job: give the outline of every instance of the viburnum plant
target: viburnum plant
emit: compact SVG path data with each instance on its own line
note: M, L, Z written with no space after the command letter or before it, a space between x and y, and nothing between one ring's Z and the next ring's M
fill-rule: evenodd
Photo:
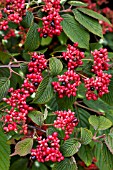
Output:
M87 1L53 0L1 0L0 3L0 138L0 170L78 170L113 170L113 130L112 126L113 122L113 63L113 53L107 51L112 49L109 45L105 47L105 42L106 30L103 31L105 24L111 28L113 27L112 23L98 10L92 10L92 2ZM105 2L99 3L98 1L94 3L98 6Z

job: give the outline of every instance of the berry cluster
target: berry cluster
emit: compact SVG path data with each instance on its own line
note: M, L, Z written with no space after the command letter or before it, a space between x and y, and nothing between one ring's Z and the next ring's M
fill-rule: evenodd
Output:
M58 82L52 82L52 84L54 88L55 92L58 92L59 98L63 98L64 96L68 96L68 97L72 96L76 96L77 86L79 86L81 82L80 80L80 76L77 74L72 70L68 70L68 71L64 73L64 74L60 76L59 74L58 77Z
M108 86L110 82L111 75L108 74L103 72L103 71L108 70L109 66L108 62L109 62L108 56L107 49L102 49L102 48L99 50L95 50L92 54L94 58L94 63L92 67L92 72L96 73L95 74L95 77L89 78L84 79L85 87L87 88L86 97L89 101L91 99L96 100L99 98L97 97L102 97L104 94L109 93Z
M28 65L28 69L31 73L26 75L26 78L20 89L15 90L12 88L9 89L11 96L10 98L4 98L3 100L8 104L11 106L10 110L6 109L5 112L7 113L3 118L5 123L4 126L4 130L7 132L12 131L10 130L16 131L18 130L17 125L18 124L20 124L22 126L22 130L18 131L21 133L27 134L27 126L26 121L27 117L26 117L29 111L33 110L33 108L29 106L26 102L26 100L31 94L35 92L37 87L42 80L42 77L41 72L46 66L46 60L44 59L44 55L38 55L37 53L33 53L31 60L31 61ZM39 64L41 65L38 65Z
M52 35L56 35L59 36L62 30L62 25L61 27L60 23L63 19L61 18L59 14L60 6L60 0L43 0L45 4L42 10L42 11L47 12L47 15L42 18L43 23L43 27L38 29L38 32L40 32L40 37L42 37L46 38L47 36L52 37L54 36Z
M60 128L65 131L65 135L64 139L67 140L69 138L71 137L68 135L72 134L72 133L74 129L74 126L75 128L78 124L78 121L76 117L75 118L75 113L74 112L70 112L72 111L70 110L66 111L57 111L54 113L58 115L57 118L54 122L54 127L59 128Z
M32 149L31 152L32 157L34 157L35 156L38 161L39 162L43 162L47 161L58 162L62 161L64 158L62 154L59 149L60 149L59 141L60 143L60 141L57 136L58 136L57 132L52 133L54 134L48 136L46 139L42 139L42 137L38 137L37 140L38 140L38 144L36 149Z
M82 59L85 57L83 52L79 52L81 51L76 47L78 47L78 43L75 43L73 46L69 44L68 43L67 50L67 51L62 53L64 59L67 60L68 60L68 70L70 70L74 69L79 66L83 64Z
M10 38L11 37L15 37L16 36L15 31L14 29L10 29L8 33L4 36L4 40L6 40Z

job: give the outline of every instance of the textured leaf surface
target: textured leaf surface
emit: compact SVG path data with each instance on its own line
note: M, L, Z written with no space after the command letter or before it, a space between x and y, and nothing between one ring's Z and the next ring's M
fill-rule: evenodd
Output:
M109 93L104 95L103 96L101 99L110 105L113 106L113 78L112 76L111 81L108 87L109 91Z
M92 156L93 158L92 153L89 146L82 145L78 153L78 155L83 162L84 160L84 162L88 167L92 162Z
M110 23L110 22L107 18L100 14L92 10L84 8L77 8L77 10L81 11L81 12L90 16L96 19L104 21L108 23L109 25Z
M10 80L8 78L4 77L0 77L0 100L6 95L8 90L10 86Z
M21 25L25 27L25 28L29 28L31 24L33 21L34 17L32 12L28 11L27 10L26 15L23 19L21 23Z
M0 170L9 170L10 160L10 145L7 144L7 140L6 136L2 130L0 128Z
M110 134L106 135L105 139L105 143L108 148L113 155L113 132L111 136Z
M81 6L86 7L88 4L78 1L69 1L68 3L73 6Z
M56 76L57 75L62 71L63 67L63 66L62 62L58 59L54 57L52 57L51 59L50 57L49 64L50 72L52 76Z
M52 84L52 78L47 76L47 77L44 78L40 84L37 90L36 95L33 101L33 103L39 104L43 104L48 102L53 96L53 90L51 82Z
M81 136L82 144L86 145L90 143L92 140L92 138L93 136L91 131L85 128L81 128Z
M103 116L98 116L98 118L95 114L95 117L93 114L91 117L90 115L89 122L92 126L93 126L95 130L104 130L110 128L112 126L112 122L108 119Z
M17 155L17 154L21 156L24 156L30 153L31 150L33 145L33 139L31 138L27 138L23 140L18 142L15 146L15 152L11 155L14 156L12 155Z
M76 9L73 9L73 12L76 20L88 30L88 31L93 33L94 34L100 36L98 37L103 37L102 30L102 29L98 21L98 20L95 19L90 17L91 16L88 16L80 12Z
M87 49L89 49L89 33L82 27L80 25L74 18L74 17L68 14L64 14L63 16L62 14L63 20L61 24L65 33L70 39L72 42L78 42L79 47Z
M76 153L77 153L79 149L81 146L80 142L77 141L73 138L66 140L62 146L61 147L61 151L63 155L63 156L68 157L72 156Z
M25 50L32 51L38 48L40 44L40 38L38 30L37 32L38 26L36 23L32 23L32 25L30 27L28 33L27 31L27 36L25 42L24 46L25 44Z
M75 159L73 158L75 157L70 157L72 158L66 158L62 161L55 164L52 170L77 170L78 169L76 163Z
M30 117L32 121L38 125L42 125L44 121L44 117L42 113L38 111L33 111L28 114L29 119Z

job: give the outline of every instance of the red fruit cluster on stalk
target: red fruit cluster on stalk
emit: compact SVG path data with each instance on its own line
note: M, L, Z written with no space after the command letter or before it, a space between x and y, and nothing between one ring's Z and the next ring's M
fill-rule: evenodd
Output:
M31 60L31 61L28 65L28 69L31 73L26 75L26 78L20 89L15 90L12 88L9 89L9 90L11 97L2 99L8 104L12 107L8 110L7 108L5 111L7 113L3 118L4 122L4 129L6 132L13 131L17 131L18 129L17 125L21 125L22 127L22 129L18 132L26 134L27 132L27 126L26 121L27 117L26 117L29 111L33 110L33 108L29 106L26 102L27 98L33 93L35 92L37 87L42 80L43 79L41 73L42 70L46 68L46 62L47 64L45 57L44 59L44 55L38 55L37 53L33 53Z
M59 36L62 30L62 26L60 24L63 19L62 20L62 16L61 18L59 14L60 8L60 0L43 0L45 4L42 10L42 11L47 12L47 15L42 18L43 23L43 27L38 29L38 32L40 32L40 37L42 37L46 38L47 36L52 37L54 36L52 35L56 35Z
M109 61L108 56L107 49L100 48L102 49L98 50L95 50L92 54L94 58L94 63L92 67L92 72L96 73L95 74L95 77L89 78L84 79L85 87L87 88L86 97L89 101L91 99L96 100L99 98L97 97L102 97L104 94L109 93L108 87L110 82L110 78L112 77L111 75L103 72L104 71L109 69L109 65L108 63Z
M66 140L70 138L70 136L68 135L72 134L72 133L74 129L74 126L75 128L78 124L78 121L76 117L75 118L75 113L70 110L66 111L59 111L53 112L58 115L56 120L54 122L54 127L59 128L61 128L63 131L64 129L65 135L64 139Z
M68 70L68 71L64 73L64 74L60 76L59 74L58 77L58 82L52 82L52 84L54 88L55 92L57 92L59 97L59 98L63 98L64 96L68 96L68 97L72 96L76 96L77 86L79 86L81 82L80 80L80 76L77 74L72 70Z
M60 144L59 146L60 139L59 141L57 132L55 132L51 135L50 135L45 139L46 138L42 139L42 136L37 138L38 144L36 149L32 149L31 151L31 155L34 157L35 156L39 163L40 162L47 162L45 161L59 162L63 160L64 158L62 154L59 149L60 149Z
M68 70L76 69L75 68L77 67L83 64L83 63L82 59L86 56L84 56L84 52L82 52L76 47L78 47L78 43L75 43L73 46L69 44L68 43L67 50L67 51L62 53L64 59L68 61L68 66L67 64Z

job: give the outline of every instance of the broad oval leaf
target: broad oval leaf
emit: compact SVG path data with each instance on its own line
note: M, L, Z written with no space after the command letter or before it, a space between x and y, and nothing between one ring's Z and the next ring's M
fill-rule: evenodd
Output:
M58 59L54 57L52 57L51 59L50 57L49 63L50 73L52 76L56 76L57 75L62 71L63 67L63 66L62 62Z
M76 153L77 153L80 147L81 147L81 143L77 141L73 138L69 138L71 139L66 140L62 146L61 145L61 149L60 147L62 153L64 157L68 157L72 156Z
M30 27L28 33L27 31L27 36L25 42L24 46L25 44L25 50L29 51L33 51L39 47L40 43L40 38L39 33L37 29L38 29L38 25L36 23L32 23L32 25Z
M102 28L99 23L98 20L95 19L91 17L84 14L76 9L73 9L73 12L76 20L82 25L90 32L96 35L98 35L98 36L103 38L102 29Z
M44 120L44 116L41 112L34 110L36 111L31 111L28 115L29 118L35 123L36 123L36 124L41 126L43 124Z
M0 77L0 100L6 95L10 86L10 80L8 78L4 77Z
M11 156L17 155L17 154L21 156L24 156L30 153L31 150L33 145L33 139L31 138L27 138L23 140L18 142L15 146L15 151Z
M98 116L98 117L95 115L93 115L89 117L89 123L93 126L95 130L105 130L111 127L112 126L112 122L108 119L103 116Z
M6 136L2 130L0 128L0 169L3 170L9 170L10 160L10 145L7 144L7 140Z
M78 7L82 6L85 7L89 5L86 3L85 3L78 1L74 0L76 1L70 1L67 3L73 6L80 6Z
M68 37L69 37L71 41L75 43L76 42L78 42L79 47L87 49L89 49L89 37L90 39L89 34L89 32L87 31L82 27L80 25L74 18L74 17L68 14L64 14L63 16L62 14L63 22L62 20L61 24L63 28L63 30Z
M76 162L74 158L75 157L70 157L72 158L65 158L63 161L55 163L54 168L53 166L52 170L77 170L78 169L77 166Z
M81 143L85 145L89 144L92 140L92 138L93 136L91 131L85 128L81 128Z
M33 21L34 17L32 12L31 11L27 11L26 14L26 15L23 19L21 23L22 26L26 28L29 28L31 24Z
M37 90L36 95L32 103L41 104L47 103L53 96L53 90L51 82L52 84L52 78L48 76L46 76L42 81L39 86Z
M77 8L77 10L81 11L81 12L90 16L96 19L104 21L108 23L109 24L111 24L109 20L105 17L99 13L96 12L92 10L85 8Z

